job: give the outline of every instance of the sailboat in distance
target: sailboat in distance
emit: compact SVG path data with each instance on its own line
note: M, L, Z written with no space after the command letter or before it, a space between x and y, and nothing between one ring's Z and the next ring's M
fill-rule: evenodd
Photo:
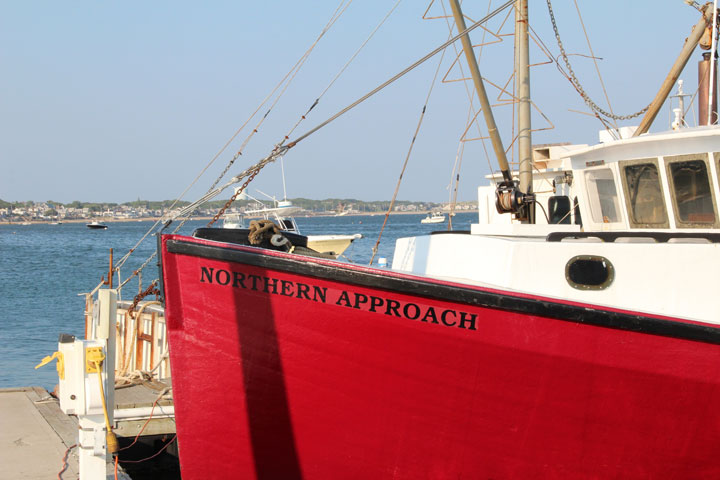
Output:
M182 478L713 478L720 475L720 297L717 293L717 272L720 265L720 126L715 124L714 89L709 89L700 110L700 125L651 134L648 129L704 35L715 44L717 13L710 4L697 7L700 15L670 73L638 125L610 130L597 145L532 145L527 0L509 1L495 11L514 7L518 116L517 171L510 168L458 1L449 0L500 171L478 189L479 217L468 232L439 232L399 239L390 270L295 254L279 236L262 247L174 234L162 235L160 243L162 287L168 331ZM715 52L711 50L702 71L713 79ZM275 148L278 156L298 144L302 136Z

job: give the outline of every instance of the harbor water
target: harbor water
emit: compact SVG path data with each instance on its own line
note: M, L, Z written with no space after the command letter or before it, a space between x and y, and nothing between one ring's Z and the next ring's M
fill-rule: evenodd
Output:
M0 387L39 386L52 390L57 381L57 372L50 365L35 371L34 366L57 349L57 340L60 333L72 334L82 338L84 334L84 294L94 289L109 270L109 252L112 247L116 263L148 232L153 223L148 221L110 222L108 230L91 230L82 223L11 225L0 225ZM298 226L302 234L349 234L360 233L364 236L350 246L341 260L367 265L385 217L381 214L372 215L329 217L296 217ZM447 229L446 224L420 224L425 214L391 215L382 237L376 258L385 257L391 265L395 239ZM155 236L149 236L137 248L120 270L120 281L124 280L150 257L156 248ZM477 213L459 213L453 220L454 230L468 230L477 217ZM154 258L143 271L142 284L144 288L159 275ZM131 300L138 290L138 283L135 279L126 285L121 294L122 299ZM189 221L179 232L188 234L198 227L204 226L208 221Z

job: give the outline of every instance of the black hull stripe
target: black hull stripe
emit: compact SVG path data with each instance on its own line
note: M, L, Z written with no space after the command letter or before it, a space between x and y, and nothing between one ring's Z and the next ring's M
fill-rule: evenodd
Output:
M193 256L242 264L282 271L344 283L427 298L539 316L583 324L720 345L720 328L598 309L587 306L568 305L547 300L520 297L507 293L489 292L470 288L438 284L417 279L403 278L345 268L342 264L334 265L319 264L299 257L293 259L263 254L260 248L257 253L219 246L198 244L168 239L167 248L170 253Z

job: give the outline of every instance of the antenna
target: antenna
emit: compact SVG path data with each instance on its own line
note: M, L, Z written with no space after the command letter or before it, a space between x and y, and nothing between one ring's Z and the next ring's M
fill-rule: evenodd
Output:
M673 130L677 130L685 126L686 126L685 117L685 98L692 96L684 93L683 88L684 81L681 78L677 83L677 94L670 97L672 99L677 97L678 103L678 108L671 108L671 122L670 126ZM673 114L675 118L672 118Z
M284 161L282 155L280 158L281 171L282 175L283 191L283 199L287 201L286 185L285 181L284 168Z

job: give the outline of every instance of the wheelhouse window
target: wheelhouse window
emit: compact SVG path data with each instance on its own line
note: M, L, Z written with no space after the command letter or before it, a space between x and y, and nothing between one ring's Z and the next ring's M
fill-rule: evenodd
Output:
M717 217L709 175L709 169L705 154L674 157L667 157L667 169L675 211L676 220L679 226L694 228L707 228L713 226L717 223Z
M631 227L639 228L660 228L669 226L666 208L657 165L655 160L627 162L621 169Z
M603 169L586 171L586 184L587 184L590 209L593 221L599 223L614 223L620 221L620 208L617 191L612 172L608 167Z

